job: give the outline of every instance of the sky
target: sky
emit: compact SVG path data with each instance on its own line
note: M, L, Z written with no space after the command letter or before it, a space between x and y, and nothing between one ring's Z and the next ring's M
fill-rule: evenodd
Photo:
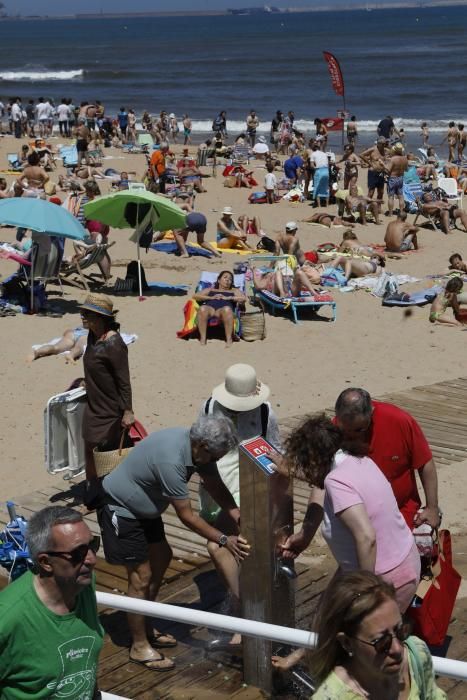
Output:
M227 0L130 0L80 0L74 3L70 0L4 0L5 8L9 14L38 14L42 15L51 14L72 14L78 12L112 12L124 12L129 9L133 12L143 11L192 10L215 10L253 6L261 6L265 3L279 7L308 7L325 4L325 0L268 0ZM346 4L361 4L361 0L340 0ZM333 0L333 4L338 4Z

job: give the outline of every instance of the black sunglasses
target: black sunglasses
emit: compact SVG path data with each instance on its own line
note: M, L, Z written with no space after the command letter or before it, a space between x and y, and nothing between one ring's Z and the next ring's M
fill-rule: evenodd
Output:
M401 643L407 640L411 633L411 627L410 623L401 622L395 630L393 634L388 631L378 638L372 641L367 641L357 637L353 638L363 643L374 647L376 653L383 655L387 655L390 651L394 637L397 638Z
M45 552L48 556L52 556L64 559L69 562L74 566L83 563L90 549L95 555L100 548L100 536L94 536L89 543L80 545L71 551L49 551Z

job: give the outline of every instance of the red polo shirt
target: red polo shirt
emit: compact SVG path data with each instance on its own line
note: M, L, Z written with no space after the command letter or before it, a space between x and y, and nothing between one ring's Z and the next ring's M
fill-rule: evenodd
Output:
M413 529L413 519L421 504L415 477L415 471L419 469L432 459L432 453L425 437L419 425L411 415L394 405L381 402L373 401L372 434L368 455L378 466L390 482L400 510L410 528Z

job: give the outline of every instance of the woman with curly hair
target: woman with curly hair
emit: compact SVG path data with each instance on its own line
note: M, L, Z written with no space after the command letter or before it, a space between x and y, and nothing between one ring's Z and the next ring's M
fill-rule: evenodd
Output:
M284 546L284 556L294 557L294 537L301 539L300 552L304 543L309 544L322 518L322 533L339 566L337 573L360 570L365 570L380 575L395 587L397 602L402 613L407 609L417 588L420 575L420 560L413 537L398 508L391 486L377 465L368 456L342 451L343 439L340 429L325 414L308 417L289 437L286 443L285 465L298 476L306 480L313 489L301 532L289 539Z

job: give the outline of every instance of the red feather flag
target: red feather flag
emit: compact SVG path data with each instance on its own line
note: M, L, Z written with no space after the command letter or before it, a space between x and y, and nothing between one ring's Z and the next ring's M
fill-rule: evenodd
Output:
M333 88L337 95L344 96L344 82L342 72L338 61L334 55L328 52L324 51L323 54L328 66L328 68L331 78Z

